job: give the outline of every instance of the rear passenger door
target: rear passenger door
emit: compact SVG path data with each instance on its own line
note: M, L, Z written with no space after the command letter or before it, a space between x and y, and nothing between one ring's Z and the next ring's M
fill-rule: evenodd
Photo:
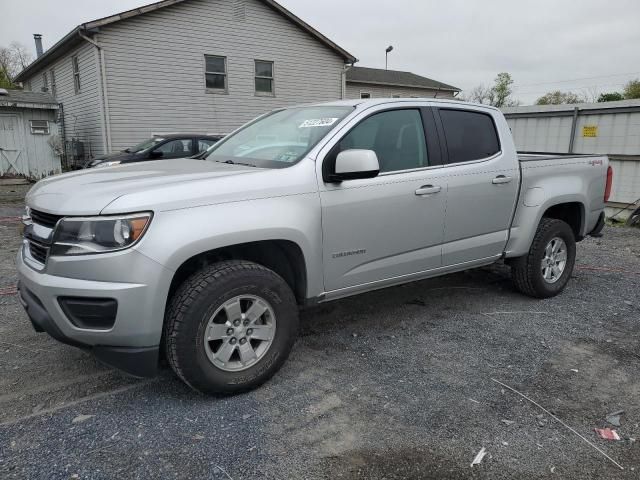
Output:
M504 152L493 117L488 112L481 109L441 108L435 110L439 128L445 149L448 189L443 250L443 265L447 266L500 256L505 247L519 187L519 167L512 157L516 152Z

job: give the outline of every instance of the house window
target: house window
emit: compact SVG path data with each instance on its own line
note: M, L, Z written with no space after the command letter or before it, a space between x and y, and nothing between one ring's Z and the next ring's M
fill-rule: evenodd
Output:
M55 97L57 92L56 87L56 82L55 73L54 69L51 69L50 72L51 94Z
M273 95L274 91L274 77L273 73L274 67L274 63L270 61L255 60L255 90L256 94L262 94Z
M48 76L46 72L44 72L42 77L43 83L42 91L46 93L49 89L49 85Z
M205 55L205 78L206 88L211 90L225 92L227 91L227 72L226 57L220 56Z
M30 120L30 129L32 134L36 134L49 135L50 131L49 128L49 122L46 120Z
M79 93L81 89L80 76L79 65L77 56L73 56L71 59L72 63L73 74L74 84L75 93Z
M363 99L370 99L371 97L371 93L367 92L362 92L361 90L360 94L360 98Z

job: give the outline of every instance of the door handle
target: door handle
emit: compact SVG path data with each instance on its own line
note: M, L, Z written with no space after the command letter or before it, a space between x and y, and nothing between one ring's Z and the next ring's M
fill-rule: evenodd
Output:
M492 179L492 183L495 184L505 184L511 182L513 178L503 175L499 175Z
M420 196L432 195L441 191L441 186L425 185L415 190L415 195Z

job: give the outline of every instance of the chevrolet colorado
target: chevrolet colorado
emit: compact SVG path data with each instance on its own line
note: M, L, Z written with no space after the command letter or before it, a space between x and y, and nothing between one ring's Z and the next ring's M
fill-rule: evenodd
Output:
M562 291L571 277L578 241L590 234L599 234L604 222L604 203L612 185L607 156L518 155L504 117L497 108L436 99L349 100L279 109L248 123L210 148L203 160L153 161L63 174L39 181L26 196L24 242L17 256L20 298L34 327L63 342L89 350L105 362L137 376L153 376L162 355L181 379L198 391L232 393L259 386L280 368L294 344L298 328L298 306L322 302L393 285L487 265L502 259L510 265L515 288L532 297L550 297Z

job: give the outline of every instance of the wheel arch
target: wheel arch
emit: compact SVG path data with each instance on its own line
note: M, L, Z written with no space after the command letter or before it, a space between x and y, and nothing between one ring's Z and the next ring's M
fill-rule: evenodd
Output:
M524 255L528 252L542 218L555 218L566 222L571 228L577 241L581 241L586 234L586 201L581 195L566 195L551 199L538 206L526 206L519 202L509 240L505 252L505 258L512 258Z
M548 206L546 210L542 214L541 218L551 218L561 220L568 224L571 228L577 241L581 241L584 237L583 233L585 228L585 204L579 201L574 201L570 202L566 202L558 203Z
M296 243L290 240L280 239L272 239L247 242L219 247L194 254L183 261L174 273L170 284L165 307L165 311L175 292L185 279L197 271L210 264L226 260L247 260L261 265L272 270L282 277L292 290L298 303L302 304L307 296L308 278L305 258L301 247Z

